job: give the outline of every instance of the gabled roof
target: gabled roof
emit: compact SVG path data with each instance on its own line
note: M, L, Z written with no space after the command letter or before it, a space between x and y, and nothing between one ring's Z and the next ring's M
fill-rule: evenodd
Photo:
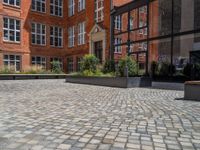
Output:
M96 23L93 27L89 33L90 34L96 33L99 32L105 31L105 28L99 24Z

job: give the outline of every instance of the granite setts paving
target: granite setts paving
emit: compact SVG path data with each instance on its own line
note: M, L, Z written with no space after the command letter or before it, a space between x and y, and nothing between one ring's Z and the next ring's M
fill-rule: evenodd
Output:
M125 89L82 85L65 83L64 80L28 80L24 81L0 81L0 150L82 150L126 150L163 150L167 149L172 150L185 150L200 149L200 102L180 100L183 96L183 91L176 91L138 88L130 89Z

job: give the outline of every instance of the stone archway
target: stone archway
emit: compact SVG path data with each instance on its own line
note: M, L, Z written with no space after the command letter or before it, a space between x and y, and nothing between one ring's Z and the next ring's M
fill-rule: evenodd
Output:
M97 42L101 42L102 40L102 62L105 62L106 57L105 53L106 55L106 30L101 27L97 24L96 23L90 32L89 35L89 52L90 54L94 54L95 56L95 43Z

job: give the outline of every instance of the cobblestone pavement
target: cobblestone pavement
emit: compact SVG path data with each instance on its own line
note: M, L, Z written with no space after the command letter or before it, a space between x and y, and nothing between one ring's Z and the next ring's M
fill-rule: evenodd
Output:
M176 150L183 149L187 150L192 149L200 149L200 102L179 100L183 95L183 91L175 91L137 88L133 89L123 89L83 85L64 83L64 80L38 80L30 81L0 81L0 149L12 150L51 150L55 149L64 150L70 149L71 150L95 150L93 149L106 150L140 149L147 150L157 150L172 149Z

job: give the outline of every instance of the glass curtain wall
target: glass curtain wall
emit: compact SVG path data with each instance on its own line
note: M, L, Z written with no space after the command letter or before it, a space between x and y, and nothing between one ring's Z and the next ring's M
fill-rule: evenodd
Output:
M191 74L191 70L187 69L189 65L198 68L200 61L200 0L138 0L130 3L126 5L112 9L111 18L118 16L122 16L122 23L123 30L116 31L114 27L114 23L111 23L112 34L111 38L111 51L113 57L116 57L114 53L113 54L115 48L122 46L122 51L131 56L137 61L139 68L139 74L141 75L145 73L150 74L164 76L175 76L173 75L187 76ZM122 39L122 42L117 44L112 41L119 37ZM110 19L114 22L115 19ZM200 70L196 69L197 73ZM190 9L187 9L189 5Z

